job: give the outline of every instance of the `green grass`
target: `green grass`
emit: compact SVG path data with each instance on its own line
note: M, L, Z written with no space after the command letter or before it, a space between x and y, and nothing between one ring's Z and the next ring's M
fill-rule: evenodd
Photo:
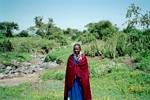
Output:
M106 59L100 60L96 58L90 58L88 61L89 65L90 77L90 82L93 100L149 100L150 96L150 74L142 71L136 70L133 68L126 65L119 60L114 60ZM38 83L31 85L26 86L22 85L17 86L13 87L0 87L0 96L2 100L13 100L20 100L20 98L23 100L63 100L64 82L65 71L65 67L61 68L53 69L50 69L42 73L40 77L41 79ZM54 54L58 57L62 59L65 64L66 64L69 55L72 51L72 47L67 46L69 47L65 47L54 49L50 52ZM15 91L17 92L12 92Z
M48 80L63 80L65 75L65 71L61 69L49 69L49 70L41 74L41 79L45 81Z
M53 80L49 82L40 82L37 84L35 85L37 86L33 85L32 85L28 83L24 83L17 86L11 87L0 87L0 100L62 100L63 94L63 82L61 81Z
M73 50L71 46L64 46L64 47L53 49L49 54L49 55L53 54L51 55L55 55L55 57L60 59L61 60L66 64L67 62L67 60L69 56L73 51L71 50Z
M10 40L14 48L14 51L19 52L34 52L38 51L38 52L42 51L42 47L43 49L44 47L48 49L56 48L60 46L60 44L55 42L56 41L52 40L44 39L38 36L35 36L31 37L18 37L8 38L6 39ZM4 39L0 39L0 42L4 41Z
M17 86L11 87L0 87L0 100L18 100L22 98L23 96L24 91L32 86L28 83L24 83Z
M27 53L22 53L12 52L8 52L4 53L0 52L0 63L9 63L14 60L17 61L22 62L31 60L31 55Z
M90 78L90 83L91 87L92 95L93 100L149 100L150 96L149 94L150 92L150 75L146 73L141 71L118 67L118 68L115 69L110 73L105 74L98 78ZM58 76L54 73L66 71L63 69L52 69L51 71L49 70L43 73L44 76L40 78L44 80L45 81L39 81L38 83L31 85L21 85L13 87L0 87L0 93L1 100L9 100L9 98L13 98L10 100L20 100L18 99L22 98L22 100L63 100L64 82L64 80L59 80L54 76Z
M150 75L144 73L139 71L132 71L128 70L120 71L118 70L101 77L102 78L92 78L91 81L91 85L93 97L93 99L100 98L109 97L110 99L108 100L148 100L150 97L149 92L150 94Z

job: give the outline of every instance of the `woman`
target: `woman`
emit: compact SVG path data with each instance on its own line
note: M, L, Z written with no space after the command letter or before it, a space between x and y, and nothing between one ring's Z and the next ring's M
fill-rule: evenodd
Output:
M89 81L88 69L88 65L86 57L82 54L80 54L81 48L80 44L75 44L73 47L73 52L74 50L73 54L70 55L68 59L66 71L65 82L64 96L64 100L91 100L91 93Z

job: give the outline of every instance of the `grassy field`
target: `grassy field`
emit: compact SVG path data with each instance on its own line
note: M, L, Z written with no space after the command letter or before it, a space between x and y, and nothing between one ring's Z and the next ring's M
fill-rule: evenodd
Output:
M122 62L118 60L114 60L106 59L99 60L98 58L88 58L90 75L90 82L93 100L149 100L150 96L150 74L149 74L145 72L133 69L133 68L126 65ZM40 75L40 81L36 83L26 83L11 87L0 87L0 100L63 100L64 83L65 69L65 65L60 65L64 67L54 69L50 69L44 72ZM65 64L69 55L72 51L72 49L70 46L66 47L65 47L54 49L51 53L55 54L58 57L63 60L64 64Z

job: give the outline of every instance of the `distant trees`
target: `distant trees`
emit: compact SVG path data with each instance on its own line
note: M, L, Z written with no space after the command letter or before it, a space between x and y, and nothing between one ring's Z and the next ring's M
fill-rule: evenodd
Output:
M56 27L52 18L48 18L48 22L46 23L43 22L43 17L39 16L38 16L34 18L35 22L35 26L37 29L36 34L37 34L44 38L45 37L50 38L48 37L53 37L50 35L54 34L52 35L57 34L59 33L60 35L63 31L58 27Z
M0 33L4 34L6 37L12 37L14 35L12 34L14 30L18 30L19 28L18 24L14 22L0 22Z
M106 20L102 20L104 21L100 21L96 23L90 23L85 26L86 27L87 27L88 32L92 34L98 39L100 39L108 37L113 33L117 31L117 28L114 26L113 26L111 22Z
M27 30L22 30L21 32L17 34L17 36L22 37L28 37L29 35Z
M66 28L68 29L64 30L64 34L71 36L72 39L74 40L78 38L81 34L81 32L79 30L71 28Z
M34 18L35 24L36 29L37 28L36 34L40 35L41 37L45 37L46 35L44 22L43 24L43 17L39 16L38 16Z
M63 30L60 28L56 26L55 26L54 22L52 18L48 18L48 22L47 23L43 22L43 17L39 16L38 16L34 18L35 22L35 26L33 26L37 29L36 30L35 34L39 35L43 38L52 39L56 40L56 42L61 43L59 44L63 45L67 44L67 42L64 36Z
M144 13L140 7L134 4L132 4L128 7L126 15L127 20L126 24L127 22L127 28L139 27L146 28L148 29L150 26L150 11L145 12Z

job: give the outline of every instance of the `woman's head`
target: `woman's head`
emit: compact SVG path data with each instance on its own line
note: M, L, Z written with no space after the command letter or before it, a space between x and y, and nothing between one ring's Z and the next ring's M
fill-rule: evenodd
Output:
M80 44L76 43L77 44L74 44L73 48L74 54L79 55L81 50L81 48Z

